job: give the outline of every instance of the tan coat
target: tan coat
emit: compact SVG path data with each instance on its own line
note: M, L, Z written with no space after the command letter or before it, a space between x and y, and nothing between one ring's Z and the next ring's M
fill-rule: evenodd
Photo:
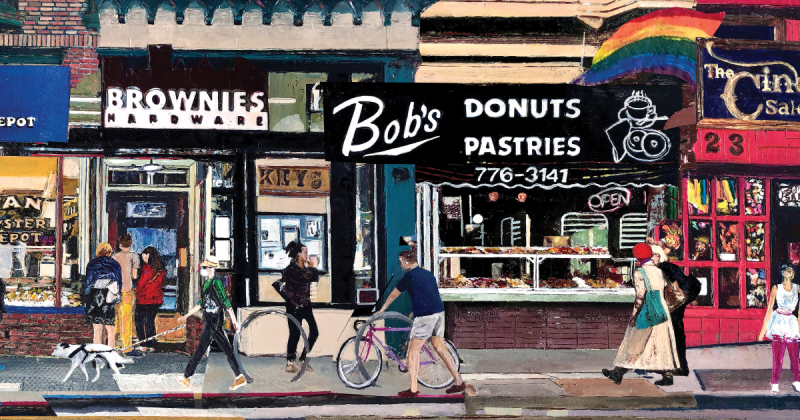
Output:
M629 369L640 369L654 371L672 371L680 368L675 338L668 307L664 297L665 280L660 269L651 262L643 265L650 283L651 289L660 291L660 302L668 316L668 321L650 328L641 330L629 325L613 365ZM644 302L647 290L642 276L637 269L634 273L634 285L636 292L636 300L633 314L638 314L640 309Z

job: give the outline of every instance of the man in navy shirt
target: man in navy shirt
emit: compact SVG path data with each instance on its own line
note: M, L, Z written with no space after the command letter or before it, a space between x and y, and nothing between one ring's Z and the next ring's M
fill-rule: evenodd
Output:
M400 254L399 260L402 268L408 271L388 297L378 313L384 312L401 293L407 291L411 298L414 318L410 336L407 361L411 383L411 389L398 393L399 397L415 397L419 395L417 379L419 369L420 353L425 342L430 338L434 348L455 379L455 384L445 391L449 394L463 392L466 387L444 342L445 316L443 303L440 297L436 280L432 273L418 266L416 254L411 251L405 251Z

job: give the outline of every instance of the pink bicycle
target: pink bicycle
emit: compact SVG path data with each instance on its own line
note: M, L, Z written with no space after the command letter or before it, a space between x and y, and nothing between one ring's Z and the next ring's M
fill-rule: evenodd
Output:
M337 371L340 378L349 388L362 389L375 384L383 366L383 360L382 351L397 364L400 371L405 373L409 369L392 350L379 338L377 333L384 332L408 332L412 329L408 327L401 328L377 327L372 324L381 319L391 318L405 320L411 324L410 319L396 312L388 312L370 319L359 329L359 333L345 342L338 353ZM422 348L420 356L420 367L417 381L423 386L434 389L444 388L452 384L454 380L442 359L434 349L429 340ZM456 348L449 340L445 340L446 346L456 366L460 371L460 361Z

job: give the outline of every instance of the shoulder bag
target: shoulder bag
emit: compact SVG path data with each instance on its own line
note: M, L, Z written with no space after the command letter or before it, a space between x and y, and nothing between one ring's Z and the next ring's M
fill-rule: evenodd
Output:
M667 322L668 316L661 303L660 291L652 289L646 273L643 268L637 269L642 275L647 289L642 307L636 319L635 326L638 329L646 329Z

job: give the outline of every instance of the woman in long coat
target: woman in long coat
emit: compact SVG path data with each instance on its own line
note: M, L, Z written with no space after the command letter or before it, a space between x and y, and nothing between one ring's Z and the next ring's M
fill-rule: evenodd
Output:
M664 297L665 280L661 270L656 266L659 262L659 256L654 256L651 247L646 244L637 244L634 248L633 252L640 266L644 270L652 290L660 291L660 303L667 316L667 321L645 329L637 329L635 325L637 317L645 303L647 292L644 276L637 269L633 275L634 285L636 292L636 297L633 313L614 363L614 370L603 369L603 374L617 384L621 382L623 375L630 370L639 369L662 373L665 377L655 385L673 385L672 372L680 368L680 364L669 309Z

